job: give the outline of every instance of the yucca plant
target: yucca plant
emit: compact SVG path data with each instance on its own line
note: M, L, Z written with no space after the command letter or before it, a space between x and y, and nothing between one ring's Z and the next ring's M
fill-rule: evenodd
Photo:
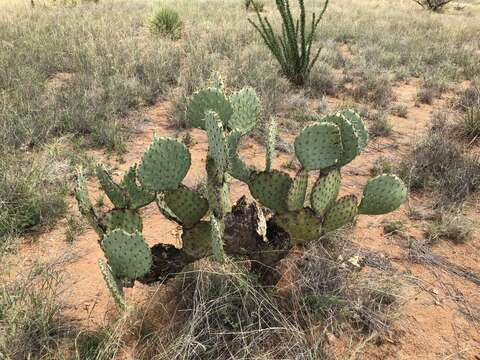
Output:
M414 0L415 2L424 8L435 12L439 11L449 3L453 0Z
M150 19L150 28L153 33L157 33L165 36L169 36L175 38L179 36L182 26L182 22L178 13L178 12L171 8L163 7L153 14L153 15Z
M282 29L281 33L275 33L271 24L267 17L262 17L258 8L255 9L258 17L258 24L250 19L248 20L260 34L266 45L280 64L282 72L292 83L298 86L304 85L310 74L312 67L318 59L321 50L320 47L312 57L312 45L317 28L328 6L329 0L325 0L322 10L318 16L313 12L309 30L307 30L306 14L304 0L298 0L300 11L300 17L294 20L290 6L289 0L276 0L276 6L282 18Z

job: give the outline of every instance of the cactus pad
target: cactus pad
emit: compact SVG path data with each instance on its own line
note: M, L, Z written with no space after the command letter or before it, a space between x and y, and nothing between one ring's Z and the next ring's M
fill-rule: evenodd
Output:
M150 146L143 155L142 162L138 169L138 176L142 185L149 190L157 192L176 189L179 185L186 175L191 164L191 156L185 145L177 140L165 138L155 138Z
M323 224L323 232L326 233L333 231L340 228L346 224L353 222L357 215L357 211L358 201L355 195L350 195L340 198L335 204L335 205L328 210L325 216Z
M275 120L272 116L267 124L266 133L266 171L270 171L271 170L275 153L275 149L277 134L277 125Z
M288 208L287 203L288 194L292 184L292 180L288 174L275 170L270 172L262 172L254 174L249 184L250 191L253 197L259 201L262 205L275 211L282 212L287 211Z
M191 125L198 128L205 129L205 115L207 111L213 111L218 114L223 124L227 125L232 115L233 110L229 102L226 98L222 91L215 87L211 87L195 93L192 97L188 106L186 116Z
M80 213L85 216L88 222L100 237L103 237L104 231L100 226L96 215L90 200L86 184L85 178L80 168L77 173L77 184L75 190L75 195L79 208Z
M133 209L137 209L146 205L150 203L155 200L155 193L148 190L136 184L136 175L137 169L136 165L131 166L128 171L124 176L120 185L124 188L127 195L128 203L128 208Z
M293 211L300 210L304 206L306 194L308 183L308 172L302 169L303 170L299 170L294 179L291 187L289 191L288 196L287 203L289 211Z
M329 208L335 201L339 192L341 184L341 175L339 169L334 169L327 174L319 177L312 190L310 197L311 205L314 210L319 216L323 216Z
M227 165L227 149L225 137L222 123L218 117L217 114L211 111L207 111L205 119L205 126L208 138L208 156L213 159L218 172L225 172Z
M294 142L296 155L305 170L321 170L336 165L343 153L343 148L341 139L341 135L339 127L331 123L318 123L305 127L297 137Z
M126 195L122 188L117 184L113 180L107 170L101 165L96 166L96 174L98 178L102 188L110 200L116 208L125 208L127 205L127 200Z
M337 114L325 117L321 121L334 124L338 126L340 130L343 149L343 152L336 166L343 166L347 164L360 154L359 138L354 127L344 116L337 112Z
M110 232L116 229L122 229L131 234L137 232L135 231L142 232L142 220L138 213L133 210L114 209L107 214L105 218L105 223L108 231Z
M238 131L243 135L249 132L254 128L261 113L261 105L254 88L246 87L231 96L230 101L233 113L228 123L228 128L233 131Z
M341 110L340 114L344 116L353 126L358 136L358 140L360 151L361 153L367 145L369 139L369 135L364 123L359 114L355 110L351 109Z
M199 258L210 255L212 251L211 230L211 226L209 222L201 221L196 224L196 225L189 229L183 229L182 238L182 247L185 252L190 255Z
M321 219L315 216L315 213L309 208L304 208L299 210L291 212L288 212L275 216L274 221L275 223L286 231L294 242L312 241L318 239L321 233Z
M230 175L237 179L246 183L248 183L251 175L251 171L244 162L240 159L238 152L239 143L241 138L241 133L234 131L229 134L227 143L228 151L228 164L229 168L228 171Z
M120 308L125 309L126 307L126 303L124 298L123 289L122 285L120 280L115 277L107 263L103 260L99 260L99 267L103 277L110 292L115 302Z
M166 192L164 198L165 203L168 207L182 223L187 228L191 227L201 220L208 210L208 204L207 200L194 191L184 186L181 186L177 189Z
M152 263L152 258L150 248L140 233L130 234L121 229L117 229L104 236L101 244L109 264L114 274L119 278L124 278L133 280L146 274L150 270Z
M383 174L369 180L363 192L363 197L359 209L359 213L370 215L378 215L387 213L396 210L406 199L407 193L407 189L405 185L397 176Z

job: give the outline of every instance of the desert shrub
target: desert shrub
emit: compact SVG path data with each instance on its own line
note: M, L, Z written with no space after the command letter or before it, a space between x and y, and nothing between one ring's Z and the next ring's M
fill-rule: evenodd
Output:
M435 219L427 224L425 232L429 243L435 243L443 239L449 240L457 244L463 243L467 241L472 237L473 231L473 225L472 221L465 217L460 211L452 209L439 209L436 214Z
M464 115L461 119L459 124L462 132L467 138L472 139L478 138L480 135L480 106L475 106L466 109L466 113Z
M55 354L61 339L66 339L71 327L62 319L61 312L64 306L58 301L60 294L61 274L58 269L48 264L38 264L30 269L26 269L15 279L3 282L0 288L0 357L6 359L39 359L43 358L56 359Z
M387 137L391 135L393 130L393 126L388 118L388 114L383 111L370 111L368 114L369 123L368 130L369 134L373 137Z
M382 155L376 159L371 170L370 171L371 176L375 176L383 174L390 174L394 173L394 165L393 165L391 160L386 157Z
M389 105L393 98L393 92L390 80L384 77L379 77L372 71L368 70L368 72L360 75L365 78L363 78L358 86L353 89L353 96L355 100L360 101L367 101L373 103L376 108L384 108Z
M66 182L69 170L68 164L62 161L43 157L33 158L29 157L21 158L7 156L0 159L0 240L10 234L15 234L36 229L40 226L52 224L55 219L65 211L66 207L64 196L66 192Z
M451 0L412 0L414 1L421 6L426 9L433 11L441 11L445 6L451 2L453 1Z
M464 110L471 107L480 106L480 89L479 84L478 86L476 82L472 83L469 87L462 91L457 102L455 103L456 107L462 110Z
M404 104L397 104L391 108L391 112L392 114L403 118L407 118L408 114L408 107Z
M167 7L162 7L154 13L150 19L150 27L152 32L167 36L174 38L179 36L182 26L182 22L179 15L177 11L171 8Z
M300 15L299 19L294 20L290 7L289 0L276 0L276 5L282 19L282 34L276 35L268 19L261 16L260 11L256 9L258 20L258 24L249 19L250 22L260 34L266 45L281 66L282 73L294 84L298 86L303 86L308 79L312 68L319 57L321 48L312 57L312 45L318 25L324 14L327 8L329 0L325 0L324 6L318 17L313 12L311 26L307 31L304 27L311 22L306 21L306 14L303 0L299 0L300 11Z
M322 62L318 62L313 68L310 75L308 82L308 89L311 95L318 97L325 95L329 95L332 96L336 94L338 87L338 85L335 74L332 68L327 64Z
M468 195L477 190L480 186L480 162L478 158L464 150L462 145L448 134L449 128L439 123L405 156L401 164L401 176L409 182L412 189L435 189L444 195L443 200L453 202L464 201Z

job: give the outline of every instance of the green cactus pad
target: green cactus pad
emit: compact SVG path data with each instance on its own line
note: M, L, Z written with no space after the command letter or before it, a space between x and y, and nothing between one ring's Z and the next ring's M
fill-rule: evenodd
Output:
M335 205L328 210L325 216L323 224L323 232L326 233L333 231L340 228L346 224L353 222L357 215L357 211L358 201L355 195L350 195L340 198L335 204Z
M399 208L402 203L405 202L407 195L407 189L404 183L397 176L383 174L369 180L363 192L363 197L359 209L359 213L370 215L378 215L391 212Z
M157 192L176 189L184 178L188 171L191 164L191 157L189 152L184 144L176 140L167 138L154 138L154 140L143 156L142 161L138 169L138 178L142 185L148 190Z
M208 210L208 204L207 200L194 191L184 186L181 186L177 189L166 192L164 198L165 203L168 207L182 223L187 228L191 227L201 220Z
M267 124L266 133L266 171L270 171L272 168L273 160L274 160L276 140L277 134L277 125L275 120L272 116Z
M306 194L308 183L308 171L302 169L299 170L294 179L291 187L289 191L288 196L287 202L289 211L293 211L300 210L304 206Z
M211 226L209 222L202 221L199 222L193 227L189 229L183 229L182 238L182 247L184 251L188 254L197 258L205 257L212 253Z
M103 260L99 260L99 267L103 277L110 292L116 304L122 309L126 309L126 304L123 292L123 288L120 280L115 277L107 263Z
M230 101L233 113L228 123L228 128L233 131L237 131L243 135L249 132L254 128L261 113L261 105L254 88L246 87L231 96Z
M214 87L204 89L194 94L191 99L187 109L187 118L191 125L198 128L205 129L205 115L207 111L213 111L218 114L223 124L227 125L232 115L233 110L229 102L226 98L222 91Z
M341 138L340 128L334 124L328 123L318 123L305 127L297 137L294 142L296 155L305 170L321 170L336 165L343 153L343 148Z
M137 169L136 165L131 166L128 171L124 176L120 185L124 188L127 195L128 203L128 208L133 209L137 209L141 207L145 206L149 204L155 200L155 193L144 188L136 184L136 177Z
M131 234L137 232L135 231L141 232L143 227L142 220L140 216L137 212L133 210L121 209L114 209L107 214L105 218L105 223L108 231L110 232L116 229L122 229Z
M205 126L208 138L208 156L214 160L217 170L217 171L222 173L226 170L227 164L227 149L225 137L222 123L218 117L217 114L211 111L207 111L205 119Z
M228 171L230 175L239 180L247 184L251 175L251 170L247 166L241 159L238 152L239 143L241 138L241 134L237 131L233 131L229 134L227 143L228 151Z
M122 188L117 184L113 180L108 172L103 165L97 165L96 170L96 174L98 178L102 188L110 200L116 208L125 208L127 205L127 200L126 195Z
M104 231L100 226L96 215L90 200L86 184L86 180L80 168L77 172L77 184L75 190L75 195L78 205L80 213L85 216L88 222L100 237L103 237Z
M279 214L274 217L274 222L288 233L293 241L297 243L307 241L312 241L318 239L321 233L321 219L315 216L315 213L309 208L304 208L296 211Z
M341 185L341 175L339 169L334 169L325 175L321 175L315 184L312 190L310 197L311 205L314 210L319 216L323 216L329 208L335 201L338 195Z
M217 262L223 262L225 258L224 250L223 245L223 240L224 226L223 221L218 220L215 216L211 216L211 241L212 251L214 258Z
M283 212L288 210L287 202L288 194L292 184L292 180L288 174L275 170L268 172L262 172L253 174L252 178L249 183L249 188L252 196L264 206L278 212Z
M358 140L360 151L361 153L367 145L369 139L369 135L364 123L358 113L352 109L347 109L340 112L352 125L355 129L356 133L358 136Z
M334 124L338 126L340 130L343 149L342 155L336 165L338 167L343 166L347 164L360 154L359 138L354 127L344 116L339 113L336 114L331 115L324 118L320 121Z
M152 258L150 248L140 233L130 234L121 229L116 229L111 232L106 234L101 242L102 248L114 274L119 278L125 278L130 280L134 280L144 275L149 272L152 264Z

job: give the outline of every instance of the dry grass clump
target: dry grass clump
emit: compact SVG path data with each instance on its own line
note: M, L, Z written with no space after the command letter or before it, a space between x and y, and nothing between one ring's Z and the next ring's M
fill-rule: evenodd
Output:
M404 158L401 165L401 176L408 181L412 189L434 189L444 195L442 199L449 202L457 202L465 200L470 194L478 190L480 186L480 160L477 156L473 155L467 150L455 139L451 137L451 127L445 122L445 118L435 122L431 130Z
M136 359L284 359L329 359L333 356L326 338L327 332L354 343L365 339L365 334L381 334L388 329L396 308L400 285L387 273L373 269L366 275L358 271L365 261L363 255L337 238L328 245L328 250L319 244L313 244L300 255L293 256L286 265L287 270L279 287L266 286L250 269L248 263L228 261L223 266L206 259L198 262L170 283L149 291L146 301L125 317L109 325L110 330L100 328L100 332L112 333L114 327L117 335L110 344L102 340L100 346L89 348L94 352L110 347L118 350L127 344ZM94 344L97 337L104 339L99 333L92 334Z
M473 236L473 222L464 216L461 211L453 209L440 209L436 214L435 219L427 224L426 231L426 236L430 245L441 240L449 240L457 244L465 243L467 241Z

